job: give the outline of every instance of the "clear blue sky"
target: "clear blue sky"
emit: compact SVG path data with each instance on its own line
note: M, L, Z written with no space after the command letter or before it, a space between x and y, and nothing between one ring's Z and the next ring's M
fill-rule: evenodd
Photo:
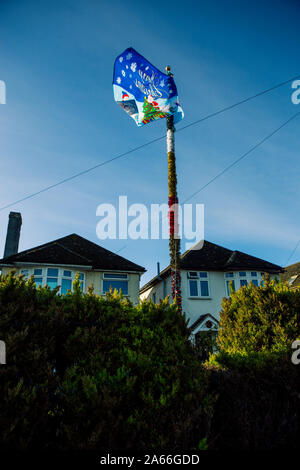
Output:
M161 135L165 133L165 121L156 122L140 128L114 103L111 84L114 58L127 47L132 46L160 69L171 63L185 116L178 128L232 103L300 73L300 5L298 0L276 1L180 1L122 2L70 0L46 2L27 0L0 0L0 79L7 83L7 105L0 105L0 149L1 167L0 201L2 206L66 177ZM205 238L230 248L237 249L283 265L300 237L299 161L300 157L300 116L251 155L194 198L192 202L205 203ZM20 250L75 232L146 267L145 282L156 273L156 262L160 261L162 269L168 262L168 241L120 240L100 242L96 236L96 207L103 202L116 204L120 195L128 195L129 203L161 203L167 201L167 166L164 140L37 197L0 212L0 251L3 252L9 210L21 211L23 219ZM176 137L179 199L185 199L221 170L299 110L291 101L291 89L288 85L227 113L178 133ZM300 247L290 262L300 260Z

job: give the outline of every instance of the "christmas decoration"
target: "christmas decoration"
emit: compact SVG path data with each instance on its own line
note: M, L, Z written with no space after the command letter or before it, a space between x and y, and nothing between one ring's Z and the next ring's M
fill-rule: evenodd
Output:
M167 113L162 112L159 108L158 103L154 101L150 101L152 97L151 97L149 101L148 101L146 96L145 95L143 107L144 117L142 120L143 123L146 124L153 120L160 119L167 117Z
M169 243L170 259L171 275L172 295L173 299L177 304L179 312L182 313L181 283L180 266L180 241L178 227L178 209L177 186L176 164L175 155L175 145L174 132L175 132L173 115L172 117L167 117L167 141L168 163L168 180L169 196L168 200L169 212Z
M156 120L172 115L175 123L180 121L183 117L183 111L178 100L176 85L171 74L166 74L160 71L136 51L132 48L128 48L116 58L114 66L113 83L113 91L115 100L135 121L138 126L142 126ZM131 106L124 105L124 101L130 101Z

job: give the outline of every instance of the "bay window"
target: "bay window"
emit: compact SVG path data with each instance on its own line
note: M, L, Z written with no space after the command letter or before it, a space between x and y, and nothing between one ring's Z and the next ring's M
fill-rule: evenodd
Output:
M259 273L256 271L239 271L237 272L226 272L224 275L225 279L226 293L229 298L230 294L230 282L232 282L234 290L247 285L251 282L253 285L258 286L261 284L263 285L263 281L262 277L264 273Z
M58 293L66 295L68 291L72 291L72 285L78 272L79 271L73 270L66 270L62 268L52 268L43 267L41 268L34 268L22 269L21 272L24 276L26 280L33 275L36 287L48 285L52 291L56 286L60 286ZM85 285L85 274L81 272L79 275L80 285L82 290L84 291Z

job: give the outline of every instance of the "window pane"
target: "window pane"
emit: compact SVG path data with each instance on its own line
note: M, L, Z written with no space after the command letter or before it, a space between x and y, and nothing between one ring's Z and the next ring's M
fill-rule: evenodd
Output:
M198 273L196 272L189 272L188 275L188 277L193 278L198 278Z
M232 282L233 288L235 291L235 281L233 280L231 281L226 281L227 291L227 295L230 296L230 282Z
M36 287L41 286L42 286L43 280L43 278L41 277L36 277L35 276L34 281L36 285Z
M127 279L127 274L107 273L105 273L104 276L104 278L109 279Z
M126 295L128 295L128 281L115 281L111 280L111 281L104 280L103 283L103 293L108 292L109 292L110 288L112 288L113 292L115 288L116 289L119 291L121 289L123 294Z
M68 290L71 290L72 286L72 281L68 279L62 279L61 286L61 293L62 295L66 295Z
M79 278L80 280L84 280L84 274L83 273L79 273Z
M72 277L72 275L71 271L65 270L63 272L63 276L66 277Z
M234 273L232 272L227 272L225 275L226 278L233 278L234 277Z
M47 278L47 284L51 289L51 290L55 288L56 286L57 288L57 278Z
M58 269L56 268L48 268L48 276L55 277L59 276L58 275Z
M207 272L201 272L199 273L201 278L207 278L208 277Z
M293 275L289 280L288 283L289 281L289 285L292 285L293 283L297 277L297 275Z
M42 274L42 269L36 268L38 269L34 269L34 275L41 276Z
M251 272L251 276L254 277L258 276L257 275L257 272Z
M251 280L252 284L255 284L253 285L258 286L258 280L254 279L255 280Z
M23 274L26 281L28 278L28 270L21 270L21 274Z
M240 280L240 286L242 287L243 286L247 286L247 280Z
M246 277L246 272L239 272L239 276L242 277Z
M189 281L190 292L190 296L198 296L198 285L197 281L193 280Z
M201 289L201 296L209 296L208 283L208 281L200 281Z

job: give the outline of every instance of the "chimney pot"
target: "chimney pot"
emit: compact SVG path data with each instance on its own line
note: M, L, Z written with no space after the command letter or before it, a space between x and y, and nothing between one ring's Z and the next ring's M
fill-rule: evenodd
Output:
M17 212L10 212L9 217L5 247L4 254L4 258L18 253L20 234L21 229L22 221L21 213Z

